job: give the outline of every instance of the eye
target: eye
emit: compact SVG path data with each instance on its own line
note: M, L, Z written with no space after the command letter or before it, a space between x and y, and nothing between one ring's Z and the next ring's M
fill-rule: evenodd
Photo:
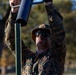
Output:
M41 34L41 32L39 31L35 33L36 36L40 36L38 35Z

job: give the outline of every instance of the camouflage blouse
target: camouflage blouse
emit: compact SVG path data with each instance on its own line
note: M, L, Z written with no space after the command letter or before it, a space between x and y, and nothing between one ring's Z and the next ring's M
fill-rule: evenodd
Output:
M62 22L63 17L62 19L62 17L57 11L54 7L53 4L47 4L49 5L45 5L46 10L47 12L49 23L51 27L51 38L50 38L52 42L51 45L52 45L51 49L49 49L45 52L41 54L34 53L26 47L24 43L23 42L22 40L22 64L23 62L22 67L22 75L63 75L64 69L65 57L66 53L65 38L65 34ZM15 41L14 32L14 26L15 20L17 13L10 13L10 15L6 23L5 34L5 41L7 45L14 55L15 47L15 43L14 39Z

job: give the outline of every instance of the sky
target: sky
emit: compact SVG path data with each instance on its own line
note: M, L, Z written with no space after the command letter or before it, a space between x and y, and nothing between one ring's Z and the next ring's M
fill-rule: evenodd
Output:
M76 0L71 0L73 7L72 5L72 10L76 10Z
M33 0L39 2L44 0Z

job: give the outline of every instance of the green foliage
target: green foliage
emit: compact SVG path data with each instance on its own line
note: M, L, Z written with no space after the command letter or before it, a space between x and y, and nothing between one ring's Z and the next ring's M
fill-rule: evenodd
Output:
M54 0L54 3L57 9L62 13L66 13L71 11L71 7L72 5L70 0ZM67 11L67 9L68 9L68 10Z

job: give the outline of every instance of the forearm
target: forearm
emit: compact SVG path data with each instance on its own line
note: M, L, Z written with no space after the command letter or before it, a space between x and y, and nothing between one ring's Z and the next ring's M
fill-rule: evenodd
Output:
M9 17L6 23L5 32L5 42L9 48L10 50L15 51L15 40L14 29L14 25L16 16L16 12L15 14L12 14L10 13Z

